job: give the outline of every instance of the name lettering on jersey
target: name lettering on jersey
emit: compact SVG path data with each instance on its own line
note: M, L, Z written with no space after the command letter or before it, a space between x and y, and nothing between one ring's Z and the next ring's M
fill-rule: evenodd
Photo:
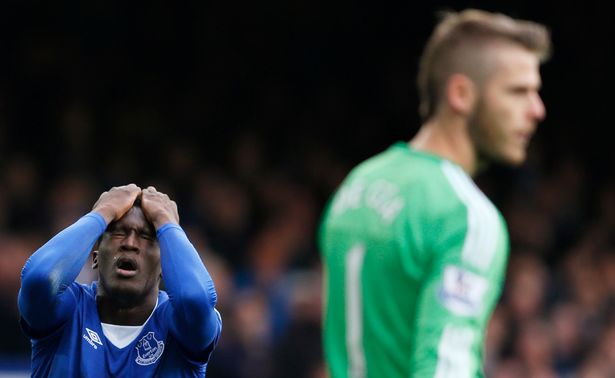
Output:
M86 327L85 330L86 328L87 335L83 333L83 337L94 349L98 349L96 344L103 345L101 340L98 334L90 329Z
M364 184L361 182L356 182L352 184L341 189L333 205L332 210L333 214L339 215L350 209L355 209L359 207L361 203L361 200L364 189Z
M351 209L357 209L362 206L370 208L377 212L384 222L391 224L400 212L404 205L403 197L399 193L399 189L397 185L385 180L378 180L366 187L365 182L356 182L341 189L332 207L332 213L335 215L340 215Z
M153 332L149 332L146 336L142 337L136 345L137 352L138 356L135 360L136 363L143 366L151 365L157 361L163 353L164 349L164 342L157 340Z
M474 316L479 314L483 308L484 304L484 298L489 285L487 279L477 274L457 266L450 265L445 267L442 280L441 286L438 292L438 297L443 306L453 313L460 316Z
M385 180L378 180L369 187L366 193L366 205L378 212L385 222L390 223L395 219L404 204L403 198L399 194L399 188L395 185Z

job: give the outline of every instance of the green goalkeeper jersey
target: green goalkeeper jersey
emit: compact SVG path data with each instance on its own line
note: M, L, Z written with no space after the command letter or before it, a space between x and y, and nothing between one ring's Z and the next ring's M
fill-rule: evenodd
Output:
M448 160L415 150L400 142L356 167L345 180L328 205L320 230L320 244L325 270L324 349L331 378L395 377L448 377L461 378L482 376L482 359L486 325L501 292L508 256L508 236L503 218L496 208L461 168Z

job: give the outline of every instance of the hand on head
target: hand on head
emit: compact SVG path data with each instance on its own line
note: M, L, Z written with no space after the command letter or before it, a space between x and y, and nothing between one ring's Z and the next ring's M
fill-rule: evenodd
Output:
M113 221L118 220L131 209L137 198L141 198L141 208L147 220L153 224L156 229L167 223L179 224L179 217L176 203L165 194L158 191L153 186L143 189L134 184L124 185L125 186L114 187L102 193L94 205L92 211L98 212L105 220L107 224Z
M92 210L98 212L105 220L107 224L113 221L120 219L133 205L136 199L141 193L141 188L134 184L124 185L125 186L114 187L102 193L94 205Z
M176 203L170 199L168 195L158 191L152 185L147 188L142 190L141 195L141 207L145 216L154 226L157 231L163 224L170 223L179 224L179 217Z

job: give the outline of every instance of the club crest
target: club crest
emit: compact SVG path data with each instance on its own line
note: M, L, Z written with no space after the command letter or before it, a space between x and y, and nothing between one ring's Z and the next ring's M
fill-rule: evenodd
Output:
M138 357L134 360L137 364L145 366L155 363L160 357L164 350L164 342L156 339L153 332L149 332L149 333L140 339L136 346Z

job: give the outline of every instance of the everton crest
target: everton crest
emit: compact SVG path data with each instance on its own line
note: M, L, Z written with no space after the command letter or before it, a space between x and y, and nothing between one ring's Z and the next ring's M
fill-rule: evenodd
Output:
M155 363L160 357L164 350L164 342L156 339L153 332L149 332L149 333L140 339L136 346L138 357L134 360L137 364L145 366Z

